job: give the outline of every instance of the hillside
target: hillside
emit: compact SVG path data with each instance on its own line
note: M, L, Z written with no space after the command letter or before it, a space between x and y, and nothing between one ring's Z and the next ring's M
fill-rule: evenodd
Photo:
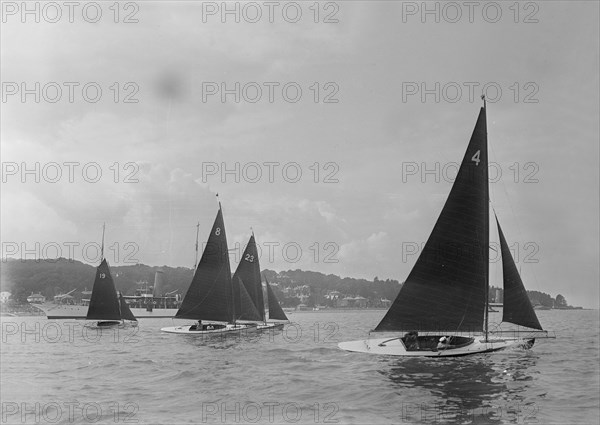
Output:
M396 280L381 280L376 277L372 280L350 278L310 271L292 270L277 272L266 268L263 273L272 285L276 295L284 307L294 307L302 303L310 307L321 305L332 307L388 307L398 294L401 284ZM6 259L0 264L1 277L0 286L2 291L10 291L14 302L26 302L26 298L33 293L39 293L50 299L55 295L66 293L74 289L73 296L77 299L81 298L81 291L92 289L95 272L95 267L78 261L62 258L50 261ZM184 295L193 276L192 269L180 267L174 268L167 266L158 267L138 264L134 265L110 267L118 290L122 291L125 295L133 295L138 282L143 281L153 284L155 272L162 269L164 278L163 293L174 291ZM570 308L560 293L555 299L548 294L536 291L528 291L529 297L534 305L558 308ZM490 302L502 302L503 292L501 288L490 287Z

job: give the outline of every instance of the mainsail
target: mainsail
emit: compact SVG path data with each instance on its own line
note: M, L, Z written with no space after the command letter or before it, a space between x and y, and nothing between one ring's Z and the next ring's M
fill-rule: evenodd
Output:
M503 321L535 329L542 330L542 328L532 306L520 276L501 228L497 216L496 220L500 242L503 271L504 290L503 311Z
M220 207L218 212L205 248L189 288L175 317L197 320L208 320L234 322L233 290L230 267L229 256L222 211Z
M380 331L412 330L435 331L482 331L488 290L489 203L486 112L484 106L480 111L478 119L451 191L429 238L395 301L375 330Z
M120 308L116 290L106 259L103 259L97 269L89 306L86 318L88 320L121 320Z
M133 314L125 300L121 294L119 293L120 312L121 318L122 319L124 320L137 321L136 317Z
M269 319L278 320L288 320L288 319L280 305L278 301L265 276L268 300L269 315Z
M255 307L259 315L258 319L254 318L255 316L253 312L249 312L252 318L246 316L242 311L241 303L241 298L239 295L239 290L236 290L235 305L237 312L242 312L238 319L243 320L252 320L265 321L265 312L263 297L263 291L261 282L259 258L254 235L252 235L247 245L233 277L234 282L240 279Z

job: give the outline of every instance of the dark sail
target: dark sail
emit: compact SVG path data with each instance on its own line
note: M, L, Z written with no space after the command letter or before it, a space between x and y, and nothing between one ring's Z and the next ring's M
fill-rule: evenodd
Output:
M91 320L121 320L119 303L115 286L106 259L103 259L97 269L86 319Z
M120 309L121 319L133 321L137 321L136 317L133 314L125 300L122 296L123 295L119 294Z
M252 235L247 245L233 277L233 281L241 280L256 309L260 315L258 319L251 319L244 316L237 318L240 320L254 320L265 321L263 293L260 272L259 258L255 241L254 235ZM237 312L241 312L240 297L236 289L235 306Z
M268 299L269 319L278 320L288 320L288 319L281 307L275 295L267 280L266 282L267 293ZM266 281L266 276L265 279Z
M487 294L489 229L487 129L485 108L481 108L472 136L450 193L428 240L395 301L375 330L380 331L412 330L435 331L482 331Z
M260 314L251 298L246 289L244 284L239 277L238 277L234 284L236 288L236 291L239 295L239 304L240 308L239 311L236 307L236 320L262 321L264 314L262 315Z
M503 310L503 321L531 328L542 330L542 328L535 313L515 264L509 248L504 236L496 216L496 221L500 240L503 274L504 287Z
M198 320L209 320L230 322L234 321L233 302L233 296L229 256L224 224L221 207L218 212L205 248L189 288L175 317Z

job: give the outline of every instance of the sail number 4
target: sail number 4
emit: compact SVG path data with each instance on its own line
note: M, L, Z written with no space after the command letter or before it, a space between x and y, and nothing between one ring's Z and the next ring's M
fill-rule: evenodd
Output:
M476 150L478 151L472 156L471 160L476 163L476 166L478 166L481 160L480 159L480 150Z

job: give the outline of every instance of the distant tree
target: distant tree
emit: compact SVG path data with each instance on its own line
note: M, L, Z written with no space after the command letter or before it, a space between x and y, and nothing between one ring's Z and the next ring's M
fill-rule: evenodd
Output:
M565 297L560 294L559 294L556 296L555 305L557 308L563 308L568 306L567 302L565 298Z

